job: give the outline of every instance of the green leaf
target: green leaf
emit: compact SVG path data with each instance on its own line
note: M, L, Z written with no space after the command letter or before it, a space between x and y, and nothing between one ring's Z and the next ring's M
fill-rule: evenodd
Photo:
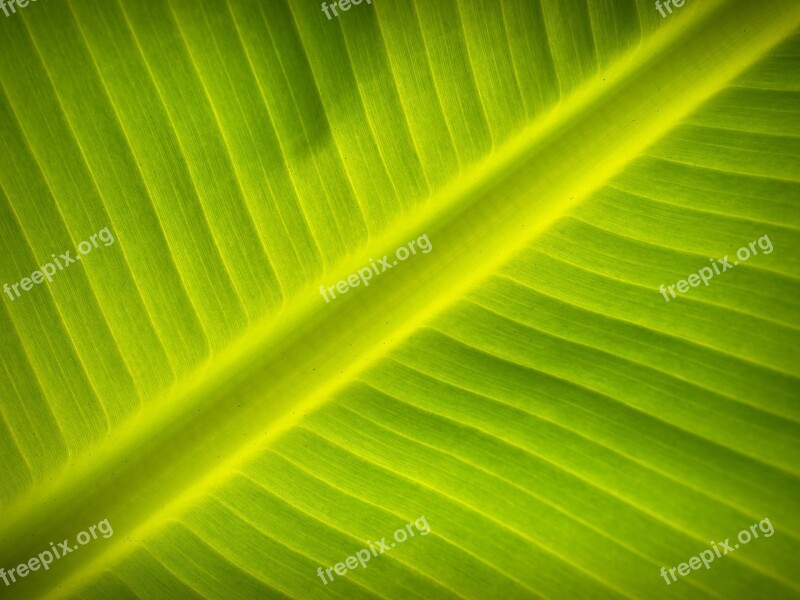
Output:
M296 0L33 2L0 20L6 57L0 69L0 228L2 282L23 286L3 293L0 422L0 567L19 576L0 586L3 598L714 598L800 598L800 363L796 346L800 320L800 5L791 0L692 0L663 17L644 0L363 1L329 20L318 5ZM21 281L68 250L80 257L28 291ZM23 577L18 566L63 541L74 550ZM673 579L666 572L725 542L732 551ZM385 538L388 549L342 575L334 566ZM663 291L714 264L708 284ZM114 532L81 545L79 534L107 519ZM343 292L335 286L361 268L372 278ZM395 250L414 241L418 250L404 260ZM87 252L79 249L106 228L109 234Z

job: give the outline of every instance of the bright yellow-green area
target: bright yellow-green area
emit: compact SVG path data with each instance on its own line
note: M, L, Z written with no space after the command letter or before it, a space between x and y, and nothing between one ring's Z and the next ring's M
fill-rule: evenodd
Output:
M107 517L116 531L2 591L8 598L669 598L800 597L800 464L797 333L800 328L800 36L800 6L790 0L691 1L664 20L648 1L372 0L329 22L315 3L184 0L40 2L0 22L0 37L10 50L0 70L0 233L2 282L15 282L106 225L117 239L13 302L3 295L0 421L0 567L10 568ZM324 586L315 573L424 514L432 530ZM767 517L776 530L668 587L658 573ZM667 303L658 290L767 234L774 249ZM433 247L327 304L317 292L424 233Z

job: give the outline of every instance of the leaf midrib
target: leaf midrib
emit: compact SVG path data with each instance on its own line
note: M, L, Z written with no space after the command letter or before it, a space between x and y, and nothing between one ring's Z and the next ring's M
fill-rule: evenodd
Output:
M181 383L161 402L152 406L49 483L34 488L7 510L0 528L0 565L15 565L47 547L50 540L64 539L107 516L114 527L116 536L85 547L65 561L57 561L47 576L27 579L6 590L9 597L29 597L63 583L78 584L100 565L121 557L150 536L278 435L327 399L331 393L459 297L590 194L795 28L800 18L800 7L790 0L770 0L756 5L745 0L698 3L672 19L650 41L596 78L477 167L438 193L421 213L354 256L321 283L328 285L426 232L434 248L430 254L414 256L392 271L326 305L315 286L298 295L298 300Z

